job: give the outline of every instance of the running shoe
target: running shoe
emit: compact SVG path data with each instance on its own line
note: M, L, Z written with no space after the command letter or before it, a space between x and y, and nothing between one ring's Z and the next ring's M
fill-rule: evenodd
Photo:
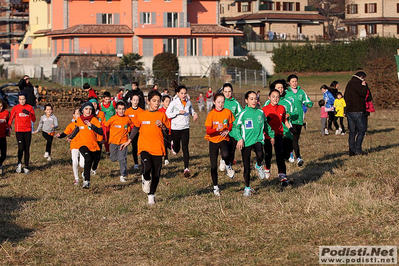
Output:
M265 168L265 179L269 179L271 175L270 172L270 170Z
M169 160L165 159L165 163L164 161L165 166L166 166L170 163Z
M304 163L304 162L300 157L298 158L297 159L297 164L299 167L303 165Z
M127 182L126 179L126 177L124 176L120 176L120 182L125 183L123 182Z
M278 176L281 186L285 187L289 185L289 182L287 178L286 174L282 173L279 173Z
M16 170L17 173L21 173L22 169L22 164L20 163L18 163Z
M328 129L324 129L324 133L325 135L329 135L329 133Z
M214 187L213 191L214 195L219 197L220 195L220 190L218 186L214 186Z
M97 175L96 174L96 170L91 169L90 174L93 176Z
M51 159L52 161L50 154L47 158L47 161L50 162L51 162Z
M83 181L83 183L82 188L85 189L89 189L90 183L89 181Z
M155 204L155 195L153 194L150 195L149 193L148 198L148 205L150 205L150 206Z
M44 158L48 158L49 157L49 153L47 152L44 153Z
M190 177L190 172L188 168L185 168L184 171L184 177L188 177L186 178Z
M143 192L148 194L150 191L151 184L151 180L145 180L143 174L142 177L142 186Z
M75 179L74 183L73 183L75 186L79 184L79 179Z
M219 171L225 171L226 165L224 160L222 159L220 160Z
M296 162L295 161L294 156L292 151L290 154L289 162L292 163Z
M134 169L139 169L139 165L138 164L134 164Z
M225 167L227 175L230 179L233 179L235 175L235 171L232 169L231 165L226 166L228 165L225 166Z
M174 155L178 154L174 151L173 141L171 141L171 148L170 146L172 154Z
M23 168L24 173L27 175L31 172L30 171L28 168Z
M265 169L261 166L258 166L256 162L255 168L258 172L258 175L261 180L263 180L265 177L265 173L263 169Z
M248 197L252 195L252 192L250 187L245 187L244 192L244 194L243 195L247 197Z

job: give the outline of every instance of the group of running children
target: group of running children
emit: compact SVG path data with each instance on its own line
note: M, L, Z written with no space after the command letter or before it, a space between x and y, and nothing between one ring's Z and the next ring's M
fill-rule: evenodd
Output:
M40 131L47 142L44 157L51 162L51 145L54 137L67 139L70 143L75 186L79 184L78 166L84 167L82 188L89 189L91 176L96 174L103 143L111 161L118 161L120 166L120 182L126 182L128 145L133 144L134 169L138 169L138 153L141 158L143 191L148 194L148 205L155 204L155 194L159 182L162 165L162 157L165 157L164 165L169 164L167 148L175 155L182 149L184 165L183 176L190 177L189 165L190 115L196 121L198 116L187 96L187 87L179 86L173 99L168 95L163 96L156 90L151 90L147 95L148 111L139 107L139 96L135 95L130 100L131 108L123 101L113 101L110 92L104 92L103 101L99 105L96 97L92 97L73 112L73 119L62 133L54 134L59 124L50 104L46 104L37 129L34 134ZM253 192L250 186L251 150L256 154L256 170L260 179L269 179L273 146L274 146L279 180L282 186L288 186L285 161L293 162L293 151L296 155L298 167L303 165L298 144L303 123L303 106L312 107L312 102L298 84L298 76L290 75L287 80L277 80L270 84L269 100L265 103L262 109L257 108L257 93L249 90L245 95L246 108L242 109L238 101L233 98L233 86L227 82L214 96L213 109L208 114L205 124L206 130L205 139L209 141L209 151L213 191L216 196L221 196L218 184L218 156L220 150L221 156L219 171L226 171L227 177L234 178L235 172L232 167L236 148L241 151L244 168L244 179L245 183L244 196L250 196ZM7 150L6 136L10 135L13 119L18 146L18 163L16 172L22 173L22 158L24 154L24 173L29 175L29 152L35 115L33 107L26 103L26 95L21 91L18 96L19 104L13 108L10 114L4 101L0 101L0 142L1 146L0 169L2 173Z

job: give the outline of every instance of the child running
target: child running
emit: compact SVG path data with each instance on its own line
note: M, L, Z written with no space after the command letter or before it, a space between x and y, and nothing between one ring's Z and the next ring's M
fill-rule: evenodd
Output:
M72 162L72 165L74 177L74 185L78 185L79 183L79 171L78 173L79 160L80 156L78 138L71 139L67 138L68 141L70 141L70 146ZM77 108L74 110L72 122L67 126L63 133L57 133L54 137L61 138L68 137L74 130L77 124L77 119L81 116L80 109L81 108ZM81 167L83 168L84 166L83 162L84 158L82 157Z
M168 152L167 150L169 146L169 149L171 145L170 144L172 140L171 133L171 129L169 128L163 131L164 135L165 154L165 163L164 161L165 166L169 164L168 156ZM166 113L166 111L171 101L171 97L168 95L163 95L162 98L162 107L158 110L161 112ZM171 122L171 119L169 119L169 122Z
M103 121L103 123L107 121L113 116L115 115L116 111L116 105L115 101L112 101L110 92L106 91L103 94L103 100L99 106L99 109L103 112L105 117L105 121ZM104 132L104 145L106 150L106 154L109 154L109 143L108 138L109 140L109 134L108 129L105 127L103 128Z
M10 131L8 123L10 118L10 114L8 110L6 110L8 107L7 103L2 99L0 99L0 148L1 152L0 163L0 175L2 175L4 169L3 164L6 158L7 152L7 142L6 137L8 137L10 133Z
M213 185L213 191L216 196L220 196L220 190L218 184L218 180L217 165L219 149L220 149L221 156L224 161L227 174L231 179L234 178L235 173L231 166L229 159L229 134L232 128L233 123L235 119L233 113L228 109L224 108L225 98L223 94L217 93L214 97L214 107L208 114L206 121L205 120L206 132L205 139L209 141L209 150L211 169L211 174Z
M297 158L297 165L302 166L304 162L301 157L299 145L299 141L301 133L303 122L304 114L303 109L303 105L306 105L306 107L310 108L313 106L313 102L312 102L307 95L298 84L298 77L294 73L288 76L287 80L289 84L289 87L286 92L286 99L290 100L293 104L293 109L294 115L291 116L291 121L293 129L293 147L295 154Z
M322 136L329 135L329 132L327 128L327 124L328 114L325 109L325 101L324 99L320 99L318 103L321 109L320 111L321 125L321 134Z
M345 114L346 104L341 92L337 92L337 99L335 99L334 104L335 109L336 113L336 118L340 118L339 119L340 126L338 134L344 135L346 134L344 124L343 122Z
M36 120L34 110L32 106L26 103L26 95L23 91L18 93L18 98L19 104L13 107L11 111L11 116L8 122L8 125L11 131L11 126L14 119L15 119L15 129L16 137L18 145L18 163L16 171L17 173L21 173L22 169L22 157L24 157L25 166L23 170L25 174L29 174L30 147L32 135L32 125Z
M148 194L148 204L151 205L155 204L155 193L159 182L162 165L162 158L165 154L164 138L162 130L165 130L170 127L168 117L163 113L158 111L161 101L161 96L159 92L155 90L151 90L148 94L148 100L149 110L139 113L134 119L134 127L129 138L129 140L121 145L121 149L127 147L140 129L140 135L138 141L138 151L141 157L142 171L142 187L144 192Z
M46 147L44 155L44 159L45 157L49 163L51 160L51 149L55 131L58 127L58 121L57 117L53 114L53 108L51 104L47 104L44 106L44 110L45 114L41 117L38 128L32 133L37 134L42 128L42 135L43 137L46 141Z
M139 107L140 99L138 95L133 95L131 101L131 107L126 110L125 113L130 119L134 125L134 120L137 115L142 112L144 112L144 110L143 109ZM134 169L139 169L138 158L138 149L137 142L138 144L139 133L137 133L135 137L132 141L132 151L134 163Z
M261 180L265 178L264 166L262 165L263 159L264 131L268 126L263 111L256 108L257 102L257 96L255 91L248 91L245 95L246 108L239 114L233 124L233 128L230 134L233 137L237 140L237 147L241 152L244 165L244 179L245 183L244 196L252 196L252 191L250 185L250 173L251 169L250 164L250 159L251 151L254 150L256 155L257 162L255 167Z
M133 125L129 117L125 115L126 105L123 101L119 101L116 105L116 115L112 116L109 120L104 123L104 125L109 131L110 155L109 159L113 162L119 160L120 170L120 182L126 182L127 172L127 158L128 148L121 148L121 144L127 142L130 129Z
M104 128L103 130L103 134L97 134L97 141L99 148L99 150L95 151L94 154L94 160L92 165L91 174L93 176L97 174L97 170L101 156L102 144L107 141L106 136L105 134L104 136ZM94 109L92 114L97 117L98 120L101 126L102 128L105 121L106 121L105 117L105 113L98 108L98 101L96 98L92 98L88 101L93 104Z
M189 116L192 115L195 122L198 118L198 116L193 107L190 101L187 97L187 88L184 86L179 86L176 91L178 96L172 101L167 109L166 114L168 118L172 119L171 126L171 133L173 141L171 145L171 149L173 154L179 153L180 149L180 141L182 145L184 164L184 177L190 177L189 164L189 152L188 148L190 135L189 134L189 129L190 123Z
M272 147L274 146L275 153L276 157L276 161L278 169L278 178L282 186L287 186L289 183L286 174L286 168L283 151L283 138L284 134L283 123L289 129L291 129L291 125L286 118L286 114L285 107L279 104L280 98L280 92L274 89L269 92L269 98L270 104L266 105L262 109L267 119L267 122L271 129L266 137L264 146L265 152L265 162L266 166L265 171L265 176L267 180L270 176L270 172L272 153Z
M89 189L90 183L91 169L97 154L100 150L97 140L98 140L98 135L103 136L103 130L100 123L98 119L94 114L94 105L90 102L85 102L82 106L81 110L82 115L77 119L76 126L73 132L69 138L72 140L76 137L77 138L77 147L84 158L84 172L82 175L84 179L82 188Z

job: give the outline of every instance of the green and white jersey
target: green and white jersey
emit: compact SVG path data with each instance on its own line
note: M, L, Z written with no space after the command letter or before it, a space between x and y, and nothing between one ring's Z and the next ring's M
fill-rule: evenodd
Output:
M236 100L237 99L231 98L232 99L225 98L224 108L228 109L233 113L234 117L238 117L237 116L242 110L240 103Z
M298 85L297 89L297 93L294 93L290 87L286 90L286 94L285 98L293 103L293 115L291 115L291 120L292 124L303 125L304 114L302 105L303 106L304 105L310 108L313 106L313 102L312 102L304 91Z

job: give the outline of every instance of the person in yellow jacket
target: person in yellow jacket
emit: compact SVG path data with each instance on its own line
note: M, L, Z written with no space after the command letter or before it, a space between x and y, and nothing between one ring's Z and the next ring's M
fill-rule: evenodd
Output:
M337 132L336 131L337 136L339 134L344 135L346 134L345 131L344 123L343 122L345 114L346 103L343 97L341 92L337 92L337 97L334 102L334 107L336 112L335 116L339 119L339 124L340 126Z

